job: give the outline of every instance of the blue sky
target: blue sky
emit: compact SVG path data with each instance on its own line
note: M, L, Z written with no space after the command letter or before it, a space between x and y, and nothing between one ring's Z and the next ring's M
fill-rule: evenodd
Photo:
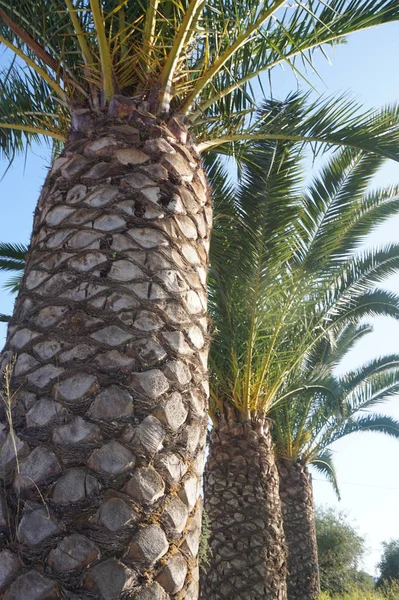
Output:
M338 503L330 486L316 473L314 484L316 503L335 505L347 512L362 534L366 536L369 550L363 566L373 574L381 552L381 542L390 538L399 538L399 520L397 514L399 503L399 442L372 433L353 435L333 445L335 461L341 486L342 501ZM399 22L390 25L366 31L351 37L347 45L329 53L332 66L322 57L315 61L323 82L310 73L309 77L320 92L335 92L350 91L368 108L392 102L399 102L399 79L397 75L397 65L399 53ZM25 163L24 157L16 161L0 184L0 241L29 242L32 223L32 216L51 155L45 146L32 148ZM351 368L377 355L399 351L399 324L388 319L376 319L375 332L353 350L343 368ZM373 234L370 243L384 244L390 241L398 242L399 216L392 219ZM296 78L288 70L274 74L273 89L275 96L282 98L297 85ZM399 165L389 161L377 176L375 184L386 185L399 182ZM0 312L11 312L14 299L6 292L0 290ZM399 397L380 409L399 419ZM399 275L390 278L385 286L399 293ZM0 324L0 339L4 341L5 327ZM0 275L0 287L6 277Z

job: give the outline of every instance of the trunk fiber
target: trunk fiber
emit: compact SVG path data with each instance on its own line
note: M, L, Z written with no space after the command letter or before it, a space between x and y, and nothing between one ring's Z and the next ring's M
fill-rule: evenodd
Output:
M195 148L182 124L174 117L166 124L127 99L115 97L107 113L95 116L87 110L77 110L73 117L73 131L48 175L37 207L26 270L2 357L3 372L11 384L11 394L2 389L0 436L0 595L3 600L116 599L160 600L198 597L197 555L201 515L199 495L206 432L207 360L206 280L211 210L205 175Z
M288 551L288 575L287 580L288 600L318 600L320 592L318 568L318 561L313 496L311 477L306 467L281 458L277 463L280 477L280 495L283 514L285 535Z
M209 542L212 553L211 563L201 581L201 599L206 600L286 600L286 566L285 549L279 493L278 473L275 463L268 423L229 423L223 422L218 430L212 430L209 456L205 469L204 491L205 505L209 520L210 534Z

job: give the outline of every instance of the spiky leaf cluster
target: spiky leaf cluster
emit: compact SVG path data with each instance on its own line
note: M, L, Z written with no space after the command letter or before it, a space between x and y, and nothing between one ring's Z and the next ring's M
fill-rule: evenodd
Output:
M217 420L226 405L233 406L247 419L269 412L272 407L286 402L302 391L324 394L326 383L320 378L311 385L304 375L320 362L320 353L327 342L332 345L344 327L374 315L399 316L399 297L378 287L383 278L399 270L399 245L356 251L357 246L380 221L399 211L399 187L368 191L370 181L382 162L377 156L346 150L334 155L305 191L301 190L302 179L299 158L282 143L259 143L236 191L229 195L225 189L220 203L224 208L215 226L210 284L211 311L214 323L214 341L211 351L213 417Z
M174 113L183 116L198 140L200 150L223 146L219 151L238 152L245 139L278 139L327 144L347 144L398 158L399 124L398 108L390 106L377 113L359 114L357 103L338 97L308 106L309 115L305 118L302 111L286 131L279 115L264 112L260 122L255 113L268 76L279 66L286 66L306 82L306 69L314 70L313 60L316 50L325 53L328 48L343 41L350 33L399 19L399 7L396 0L264 0L260 2L252 0L42 0L3 0L0 4L0 46L6 49L10 61L0 73L0 149L10 159L41 134L62 142L68 134L71 110L81 105L97 110L106 105L114 94L144 99L151 111L160 114Z

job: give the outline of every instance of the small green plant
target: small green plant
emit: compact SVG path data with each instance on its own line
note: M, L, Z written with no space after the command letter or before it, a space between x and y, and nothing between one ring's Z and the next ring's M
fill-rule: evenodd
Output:
M11 382L16 360L16 356L12 356L8 363L5 365L3 376L4 381L3 386L3 392L1 396L5 406L5 412L8 425L10 438L12 442L17 466L17 471L19 474L19 466L17 445L15 432L13 426L12 409L14 401L15 393L13 394L11 390Z
M16 466L16 471L19 476L20 469L17 444L17 440L14 428L12 412L16 392L11 392L11 382L17 357L13 355L5 366L2 375L3 381L2 388L0 391L0 399L4 402L6 419L8 426L9 434L15 456ZM17 496L16 519L17 524L20 510L20 495L18 490ZM15 530L15 536L16 534L16 526L11 528L9 523L10 532Z
M210 521L207 512L203 509L202 520L202 525L200 542L199 549L199 561L200 569L205 572L207 568L210 563L212 556L212 550L209 544L209 538L211 533L210 528Z

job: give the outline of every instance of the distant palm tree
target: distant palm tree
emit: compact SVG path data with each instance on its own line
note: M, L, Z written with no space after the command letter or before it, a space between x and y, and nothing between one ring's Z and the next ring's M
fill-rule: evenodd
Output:
M339 496L339 490L333 460L333 453L330 447L334 442L352 433L366 431L379 432L399 438L399 422L386 415L369 413L375 406L399 393L399 355L382 356L339 378L334 375L334 368L345 359L347 353L359 339L371 331L371 327L349 324L344 327L332 345L327 339L318 344L306 361L304 370L298 374L297 387L305 388L290 402L285 402L269 415L273 423L272 429L280 480L280 496L282 504L285 536L288 549L288 574L287 583L289 600L317 599L319 591L317 545L311 477L308 471L309 463L328 477Z
M6 271L17 272L17 274L12 276L9 280L7 280L3 287L15 294L19 289L25 266L25 262L28 249L26 245L21 244L3 243L0 242L0 272ZM8 322L12 318L8 315L0 314L0 322Z
M302 60L311 67L315 50L342 42L349 33L399 19L397 0L112 0L4 0L0 1L0 41L11 61L0 73L0 150L10 160L38 139L54 140L55 156L37 206L27 264L5 348L4 361L12 363L17 353L12 388L18 390L16 432L19 461L9 451L10 438L0 457L0 474L7 472L7 498L12 497L11 506L19 506L19 556L33 568L6 584L5 596L23 597L22 589L42 589L55 598L84 590L99 597L135 595L197 598L196 560L201 507L199 494L206 433L208 331L206 282L212 213L211 198L201 160L205 153L243 154L249 142L259 139L353 147L399 159L399 107L357 115L357 106L346 98L318 99L312 103L298 94L279 107L260 106L261 76L284 64L297 75ZM28 544L29 518L45 523L40 544ZM40 521L41 505L31 518L32 500L47 507L49 519ZM118 527L108 519L118 506Z
M345 151L332 157L306 190L302 191L301 160L284 145L273 143L258 145L236 191L228 187L219 168L210 172L217 214L212 244L210 282L210 306L214 329L211 350L211 416L214 424L204 479L205 506L210 520L210 542L213 558L204 578L203 598L244 597L247 589L262 589L262 570L266 564L269 581L285 567L281 555L273 550L284 541L279 495L279 483L270 429L270 416L278 406L290 406L300 392L324 393L320 382L299 381L297 375L327 339L332 344L344 327L367 316L382 314L399 318L399 297L375 286L385 277L399 270L399 244L355 253L356 247L376 225L399 210L399 186L367 192L367 188L382 160L359 152Z

